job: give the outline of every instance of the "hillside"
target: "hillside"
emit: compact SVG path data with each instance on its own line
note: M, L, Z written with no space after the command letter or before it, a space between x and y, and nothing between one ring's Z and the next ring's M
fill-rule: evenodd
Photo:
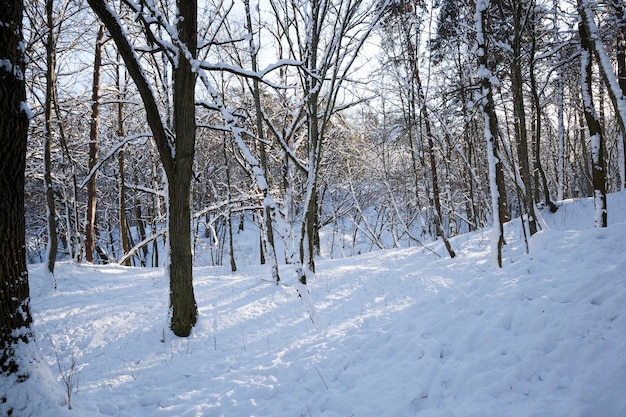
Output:
M53 386L35 378L19 395L25 399L25 410L36 410L41 417L62 416L183 416L398 417L402 416L499 417L617 417L626 415L626 312L626 193L609 196L610 228L594 230L590 200L566 202L556 214L543 213L544 230L532 238L528 256L519 233L519 220L508 224L504 269L496 270L489 263L488 232L475 233L452 240L458 256L452 260L420 247L375 252L341 260L320 260L310 292L316 310L310 313L289 285L290 271L283 266L284 285L277 286L268 281L270 274L265 267L253 266L232 274L226 268L204 267L195 269L195 284L200 320L189 340L175 338L167 331L168 283L164 269L134 269L115 266L57 265L58 290L53 291L41 266L31 267L31 290L38 344L58 384ZM66 408L62 375L80 377L72 389L71 412ZM56 404L42 398L39 391L55 391ZM430 249L443 253L435 243Z

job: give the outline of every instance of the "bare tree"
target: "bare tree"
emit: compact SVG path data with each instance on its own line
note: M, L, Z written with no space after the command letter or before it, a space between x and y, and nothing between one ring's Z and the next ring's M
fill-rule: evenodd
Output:
M617 0L609 2L612 8L617 22L619 31L616 40L616 50L617 72L618 82L622 92L622 95L626 97L626 12L626 8L622 2ZM626 154L625 150L626 144L626 132L621 132L621 138L618 138L619 142L618 146L620 159L618 164L621 178L620 186L621 191L626 187Z
M623 164L623 158L624 137L626 137L626 81L622 78L626 73L623 66L625 61L623 50L624 46L618 44L618 52L617 56L618 70L618 75L615 74L612 64L602 40L600 32L596 22L591 4L588 0L578 0L577 3L586 40L581 39L581 43L588 42L582 46L584 50L588 50L596 59L600 75L606 87L608 95L613 105L620 130L621 138L617 139L621 141L620 147L622 148L619 164ZM619 31L618 38L626 36L626 24L623 17L624 9L620 3L616 2L614 8L614 12L619 15L620 11L622 15L617 18L618 29ZM594 189L600 185L594 181ZM622 177L626 169L622 168ZM602 139L600 145L603 146Z
M55 201L52 174L52 168L51 155L53 132L53 119L56 76L56 53L55 30L53 11L53 0L46 0L45 8L46 10L46 16L47 38L45 42L46 50L46 79L44 133L44 183L47 207L48 245L46 257L47 269L52 275L54 271L58 248L57 227Z
M332 118L339 110L351 105L341 94L348 83L362 48L384 13L384 4L368 3L355 0L342 1L330 0L300 0L292 3L272 0L270 4L276 17L278 29L274 35L279 43L285 42L291 58L301 62L297 76L300 96L292 99L297 103L288 118L288 127L283 129L271 124L270 129L294 164L305 177L302 193L305 197L302 205L303 217L299 245L300 262L311 272L315 272L315 257L319 250L319 214L320 200L319 177L324 146ZM301 153L306 156L299 160L295 148L302 145ZM301 276L301 281L306 284L306 276ZM305 140L294 140L298 135Z
M126 210L126 194L125 171L125 146L122 146L118 152L119 193L119 230L122 249L122 258L130 251L130 242ZM125 85L122 84L122 79L125 74L125 70L120 63L118 54L118 61L115 66L115 82L118 95L117 112L117 135L120 140L125 137L124 120L124 105ZM127 259L121 263L126 266L130 266L130 259Z
M171 330L178 336L185 337L189 335L197 320L197 307L193 290L190 212L190 192L195 145L195 86L196 76L191 66L191 61L195 59L197 47L197 4L195 0L177 0L177 19L176 28L168 27L175 42L176 50L169 51L174 67L173 81L174 85L173 107L174 111L174 132L171 132L167 124L161 118L157 100L136 49L128 37L112 7L104 0L88 0L90 6L99 17L115 42L130 75L137 87L145 108L148 123L151 129L168 182L168 203L169 211L168 220L170 251L170 286ZM166 19L156 11L148 7L137 11L139 18L143 17L145 36L152 42L157 42L157 38L145 20L146 16L141 13L148 13L151 19Z
M498 148L499 126L494 103L492 87L492 75L489 65L489 54L487 40L487 31L488 11L490 4L490 0L480 0L476 2L475 24L476 30L478 65L478 77L480 81L480 89L478 99L482 108L484 119L484 134L487 145L487 157L489 161L489 181L491 193L493 222L491 243L492 247L492 256L494 264L502 268L502 248L504 244L504 232L503 227L504 215L502 191L504 182Z
M421 80L418 47L414 38L418 37L422 19L418 14L419 3L403 0L396 4L391 4L388 8L385 23L385 28L389 33L390 43L398 42L400 46L401 56L393 57L393 64L398 65L401 61L406 63L409 80L404 80L404 86L410 91L407 116L410 119L406 121L411 131L423 123L423 135L410 133L411 156L413 160L415 175L417 175L416 151L413 145L413 136L425 136L427 149L430 174L430 185L426 184L431 207L433 207L433 218L437 236L441 237L448 254L452 259L456 256L442 224L443 218L440 190L435 141L435 133ZM419 158L424 166L425 164L423 158Z
M278 283L280 280L275 246L274 229L270 211L264 208L262 215L261 224L263 225L262 230L262 235L263 243L262 254L264 258L268 258L272 269L272 274L274 281ZM268 177L268 166L266 148L266 141L263 123L263 117L260 94L259 79L253 79L251 88L254 101L255 120L256 130L259 141L261 166L266 180ZM244 4L246 16L246 23L249 33L249 45L252 71L256 72L259 70L258 65L258 58L259 46L255 43L254 30L252 26L252 18L249 0L244 0ZM268 188L265 192L265 194L269 192ZM268 197L264 194L263 198Z
M612 66L611 61L604 46L597 26L592 8L588 0L578 0L578 10L581 17L581 24L584 28L589 43L588 47L592 54L596 59L601 77L607 89L608 94L614 107L619 125L622 132L626 134L626 98L620 85Z
M539 201L540 182L542 187L544 201L553 213L557 211L558 207L551 199L548 185L548 181L542 161L541 156L543 131L543 119L544 115L541 109L542 105L540 99L540 94L537 77L537 68L538 60L536 60L538 39L537 28L539 17L535 11L529 20L531 36L529 73L531 93L535 114L535 127L533 153L535 177L535 202ZM562 143L561 141L563 133L562 126L562 115L560 112L557 116L559 126L558 131L559 139L559 153L557 157L557 164L562 165ZM557 95L560 94L560 87L557 86ZM557 85L561 82L557 77ZM557 182L561 181L558 178Z
M513 23L513 30L511 42L512 52L512 59L510 65L510 75L512 90L514 113L514 125L517 142L517 153L521 178L524 188L521 192L527 218L526 220L531 236L537 232L537 221L535 211L535 202L533 196L533 182L531 178L531 169L529 159L529 138L527 126L522 71L524 64L522 47L523 39L529 25L529 10L533 6L523 1L513 1L509 4Z
M97 172L95 169L98 163L99 135L100 101L100 86L102 63L102 52L105 32L104 26L100 25L95 44L92 88L91 105L90 131L89 138L89 151L88 168L90 172L90 176L87 185L87 209L85 227L85 258L87 262L94 263L94 257L96 226L97 184Z
M581 79L584 113L589 131L591 141L592 161L592 179L594 192L593 196L594 200L594 223L596 227L607 227L606 181L606 172L604 156L604 137L600 121L593 102L592 67L592 56L594 45L584 24L579 24L579 31L581 46Z

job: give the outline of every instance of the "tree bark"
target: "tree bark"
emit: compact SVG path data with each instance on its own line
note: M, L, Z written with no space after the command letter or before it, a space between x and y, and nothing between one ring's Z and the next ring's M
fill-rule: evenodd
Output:
M56 80L56 52L54 31L53 10L53 0L46 0L46 21L48 34L46 42L46 55L47 59L46 80L44 135L44 181L47 209L48 243L48 248L46 257L47 269L52 275L54 272L55 264L58 248L57 225L52 173L51 153L54 100L54 87ZM72 244L68 241L68 245Z
M604 157L604 140L600 120L593 104L592 71L592 55L594 46L584 24L579 24L579 31L581 46L581 78L584 113L590 135L592 159L592 175L594 206L594 223L595 227L607 227L606 181L606 171Z
M92 91L92 96L89 144L89 150L88 167L89 173L97 165L98 159L99 123L100 101L99 103L100 89L100 82L102 62L102 49L104 38L104 26L100 25L98 32L95 46ZM85 258L87 262L94 263L95 235L96 212L97 196L97 172L93 172L87 184L87 209L85 227Z
M193 163L195 151L195 134L196 130L195 113L195 91L196 77L188 57L184 57L183 51L179 51L179 59L173 73L174 86L173 101L174 106L175 160L173 175L168 176L170 252L170 287L171 329L178 336L185 337L189 335L197 320L197 307L193 290L192 268L190 198ZM197 0L177 0L178 15L177 26L180 41L184 43L193 58L196 58L197 42Z
M535 63L533 59L530 68L530 81L534 106L536 114L535 129L534 158L534 164L536 172L540 178L545 203L549 208L552 213L557 212L558 206L551 200L547 177L541 161L542 113L535 73ZM535 43L535 39L532 40L531 57L534 57ZM563 120L559 120L559 136L563 134L562 128L561 124ZM559 158L561 158L561 149L559 149ZM562 102L557 105L561 106ZM534 191L538 193L538 189Z
M173 333L181 337L188 337L197 320L197 307L193 291L190 201L190 194L193 162L195 150L195 90L196 74L192 69L190 59L195 59L197 50L197 0L177 0L178 17L177 24L178 39L182 42L186 51L180 46L173 76L174 86L174 136L171 135L161 117L157 101L134 48L121 26L118 18L104 0L87 0L90 6L102 21L112 37L141 96L147 118L168 182L168 218L170 245L170 326Z
M606 87L615 111L622 134L626 134L626 99L620 86L612 65L602 41L594 16L591 6L588 0L577 0L578 10L581 17L581 23L584 28L587 38L589 50L596 57L600 75Z
M28 369L21 368L22 362L18 360L16 350L21 343L31 343L34 339L31 314L28 275L26 264L25 247L24 191L27 136L30 111L26 108L26 95L24 75L25 67L24 49L19 45L23 42L22 25L23 2L19 0L3 0L0 4L0 49L0 116L0 205L0 375L4 376L16 374L19 381L29 378ZM6 402L8 398L0 398L0 402Z
M308 147L308 169L307 173L303 221L300 239L300 259L302 264L307 266L311 272L315 272L315 238L317 218L317 184L319 161L321 156L322 142L322 135L319 128L319 117L320 81L310 74L306 76L305 91L308 96L306 104L306 116ZM309 52L306 64L307 68L314 73L318 72L318 50L320 41L321 29L320 12L321 8L318 0L313 0L311 4L311 26L307 41ZM299 277L302 284L306 284L306 276Z
M130 245L128 233L129 233L128 224L126 214L126 203L125 199L126 193L126 188L124 180L125 170L125 153L123 147L118 153L118 167L120 179L119 200L119 218L120 238L122 246L122 256L125 256L130 250ZM130 266L130 259L128 259L123 262L123 266Z
M487 145L487 154L489 170L489 180L491 192L493 224L491 244L494 264L502 268L502 248L504 244L504 230L503 225L506 214L506 210L503 198L504 188L504 180L501 161L498 150L497 137L499 133L499 128L492 91L491 72L488 67L488 55L485 28L490 1L487 0L478 5L475 16L475 21L477 36L479 75L481 91L480 96L484 119L484 134Z
M610 3L614 10L614 15L617 21L621 23L616 43L617 78L623 97L626 97L626 23L625 8L622 2L616 1ZM626 132L622 132L618 138L619 160L618 164L620 173L620 190L626 189Z
M264 193L264 207L261 214L262 218L260 223L265 227L261 229L262 237L262 260L265 261L265 253L271 264L273 280L278 283L280 278L275 247L274 230L270 209L266 204L266 198L269 191L269 182L268 186ZM260 154L260 161L264 177L268 180L267 163L267 158L265 146L265 136L263 126L263 119L260 96L259 81L256 79L252 79L252 92L254 101L256 129L259 140ZM244 0L244 4L246 13L246 21L248 28L250 40L250 50L252 71L257 72L258 68L257 56L258 52L258 47L254 42L250 5L249 0Z
M517 143L517 151L521 178L524 185L523 196L524 208L526 212L529 231L531 236L537 232L537 227L536 216L534 211L533 184L529 160L528 133L526 123L526 116L523 89L522 70L522 37L523 15L525 14L524 3L516 1L513 5L513 19L514 31L512 43L512 49L513 57L510 69L510 76L512 88L514 115L514 121Z
M237 271L234 249L233 223L232 220L233 215L231 203L231 174L227 151L226 134L223 135L222 148L225 168L227 200L227 219L226 223L228 238L228 252L231 270L232 273ZM263 255L262 250L260 255Z
M409 54L412 75L414 79L417 96L419 102L418 107L424 121L425 131L427 142L431 175L432 191L432 199L434 206L434 221L437 235L441 237L443 241L450 258L454 258L456 255L450 244L442 225L442 219L443 219L440 200L439 185L432 129L420 78L416 53L415 48L409 36L409 31L405 28L406 41Z
M126 211L127 210L126 203L125 168L125 146L122 146L118 153L119 192L119 231L122 248L122 258L130 251L129 232ZM118 55L118 62L116 66L116 86L118 94L117 113L117 135L119 140L123 140L125 133L123 115L124 117L124 96L122 82L122 76L124 69L120 64ZM130 266L130 258L121 263L125 266Z

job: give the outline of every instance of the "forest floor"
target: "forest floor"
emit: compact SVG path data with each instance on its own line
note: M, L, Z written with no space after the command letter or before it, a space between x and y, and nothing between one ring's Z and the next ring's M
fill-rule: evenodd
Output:
M311 312L295 292L292 268L282 266L283 286L270 282L270 270L264 266L245 266L234 274L224 267L197 267L194 280L200 319L190 338L175 338L168 329L168 281L165 270L59 263L55 291L41 265L30 267L32 305L38 348L53 378L30 381L54 393L53 401L43 400L36 389L20 393L27 401L17 415L96 417L186 416L387 417L415 416L426 417L626 417L626 193L618 193L609 197L609 228L594 230L591 200L565 201L556 214L541 212L545 228L530 240L530 251L527 255L518 219L507 224L503 269L491 266L489 231L474 232L451 240L458 257L447 259L441 244L375 252L344 259L319 259L317 273L308 285L315 310ZM67 387L70 391L72 411L67 409Z

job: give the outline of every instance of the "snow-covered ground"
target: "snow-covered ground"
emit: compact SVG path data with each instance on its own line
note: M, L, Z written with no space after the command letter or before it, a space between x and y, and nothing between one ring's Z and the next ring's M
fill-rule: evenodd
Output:
M341 260L319 260L317 278L308 286L316 310L310 313L292 286L292 269L282 266L283 286L269 282L270 272L265 266L247 267L236 273L220 267L203 267L195 269L195 290L201 319L189 339L176 338L167 330L168 281L164 270L63 264L57 265L57 291L53 291L41 265L30 269L32 303L38 347L57 381L56 403L41 399L39 391L20 394L29 398L24 411L36 409L40 417L69 416L179 416L398 417L403 416L472 417L626 417L626 193L609 196L609 229L594 229L591 200L566 202L555 215L543 212L545 229L532 238L527 256L517 220L507 225L504 269L498 270L490 264L488 232L473 233L452 240L458 256L452 260L420 247L375 252ZM63 377L80 377L71 390L72 411L66 410ZM435 243L430 247L443 256L444 250Z

